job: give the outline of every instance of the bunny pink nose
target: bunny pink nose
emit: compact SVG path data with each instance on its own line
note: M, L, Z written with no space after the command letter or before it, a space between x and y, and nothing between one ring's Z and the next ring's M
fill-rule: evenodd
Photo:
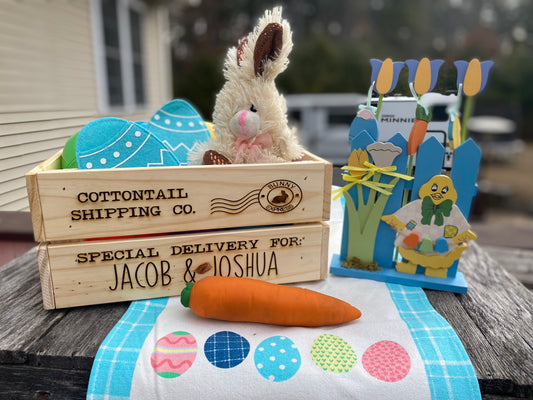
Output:
M260 119L257 113L251 112L247 110L241 110L234 115L230 121L230 128L232 132L235 136L246 138L251 138L257 135L259 131L260 127Z

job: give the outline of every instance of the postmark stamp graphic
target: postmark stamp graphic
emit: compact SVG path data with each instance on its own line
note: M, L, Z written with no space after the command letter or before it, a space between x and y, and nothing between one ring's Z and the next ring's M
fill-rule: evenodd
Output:
M260 189L254 189L240 198L235 200L218 197L211 200L211 214L219 212L229 214L238 214L243 212L251 206L259 203L262 208L267 211L273 213L278 214L290 212L298 206L302 199L302 190L295 182L284 179L277 179L266 184Z
M273 213L285 213L292 210L298 206L302 199L302 192L300 187L292 181L283 179L279 179L268 183L259 191L259 204L266 210Z

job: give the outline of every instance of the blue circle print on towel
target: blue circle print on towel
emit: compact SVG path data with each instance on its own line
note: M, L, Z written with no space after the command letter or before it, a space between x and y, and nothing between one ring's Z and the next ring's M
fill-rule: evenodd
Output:
M294 376L300 367L301 363L301 356L293 341L284 336L273 336L262 341L255 350L254 358L254 362L257 369L262 376L270 381L279 382L287 380Z
M204 347L204 352L206 357L210 363L219 368L232 368L240 364L248 356L250 349L250 344L245 338L238 334L230 331L220 331L210 336L207 340Z

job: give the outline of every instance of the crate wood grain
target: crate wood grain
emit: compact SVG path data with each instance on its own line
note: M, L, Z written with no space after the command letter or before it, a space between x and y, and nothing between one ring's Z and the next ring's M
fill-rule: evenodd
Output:
M308 152L302 161L285 163L209 166L199 166L148 168L133 168L98 170L59 170L61 151L26 174L26 180L35 238L39 242L171 232L179 232L237 227L325 221L329 219L332 165Z
M38 252L44 309L50 309L179 295L186 282L196 281L206 276L229 276L254 278L279 283L285 283L325 279L327 275L329 227L325 222L262 228L225 230L192 234L165 235L132 239L87 241L64 243L44 243L39 246Z

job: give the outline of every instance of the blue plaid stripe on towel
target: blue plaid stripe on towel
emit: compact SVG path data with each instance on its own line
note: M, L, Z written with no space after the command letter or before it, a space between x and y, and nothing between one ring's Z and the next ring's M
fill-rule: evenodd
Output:
M101 345L95 358L91 373L87 395L87 399L107 399L112 400L129 399L132 379L140 351L148 335L153 328L158 316L164 310L169 298L151 300L141 301L134 301L120 320L111 331Z
M445 319L433 309L424 292L419 288L393 284L387 284L388 289L401 317L407 325L422 357L428 378L432 399L474 399L481 398L477 379L471 362L460 340L453 329Z

